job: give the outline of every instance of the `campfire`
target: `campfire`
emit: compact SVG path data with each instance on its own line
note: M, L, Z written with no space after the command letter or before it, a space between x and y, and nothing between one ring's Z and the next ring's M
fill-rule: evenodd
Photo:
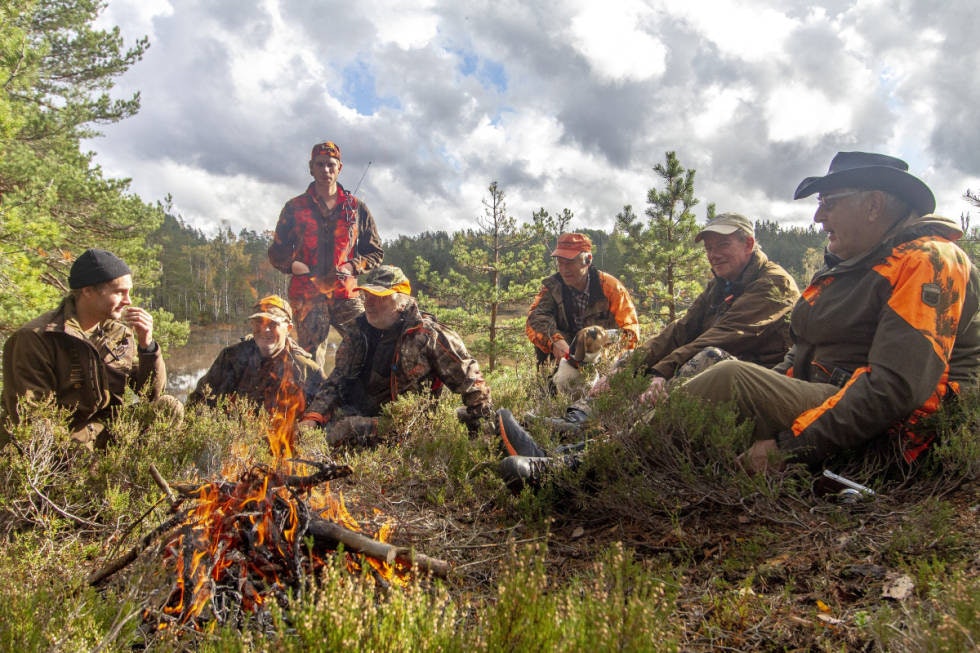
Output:
M294 458L296 416L302 406L302 390L287 378L282 380L267 437L274 462L269 466L243 460L224 469L220 479L197 486L170 486L151 465L151 474L170 500L172 516L143 538L135 548L90 577L89 584L98 585L132 562L158 538L162 541L158 549L165 570L174 576L173 586L161 604L145 609L144 622L160 630L174 627L200 629L210 623L224 624L244 614L261 614L271 601L284 602L290 590L300 589L328 564L334 564L343 549L343 563L352 574L368 573L384 588L406 584L416 570L444 577L450 571L447 563L389 544L390 524L385 523L374 533L367 533L348 511L342 495L331 492L328 482L351 474L349 466Z

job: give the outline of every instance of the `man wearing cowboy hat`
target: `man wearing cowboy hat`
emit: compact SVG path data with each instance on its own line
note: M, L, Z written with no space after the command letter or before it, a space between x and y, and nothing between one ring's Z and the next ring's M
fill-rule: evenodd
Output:
M939 409L944 399L956 395L964 384L975 384L980 370L980 314L977 307L980 278L966 254L954 243L963 233L954 221L931 214L936 204L931 190L900 159L876 153L840 152L834 157L826 175L804 179L795 191L794 200L818 194L814 219L829 236L824 267L818 271L791 314L794 343L783 362L771 369L739 361L723 361L690 380L684 387L690 394L714 401L733 401L741 415L754 421L753 444L739 459L750 473L781 468L788 461L817 466L834 453L873 444L896 450L909 463L929 446L930 435L915 428L921 418Z
M289 337L292 320L291 306L277 294L261 298L253 307L254 313L248 318L252 333L238 343L223 349L188 398L188 405L205 404L214 407L222 396L247 399L271 413L277 410L295 409L295 415L302 416L323 380L321 368L305 350Z
M628 291L617 278L595 268L592 262L592 243L588 236L580 233L564 233L559 237L557 245L551 255L556 262L557 272L542 281L542 285L529 310L525 328L528 338L535 347L539 365L549 360L558 361L569 355L572 338L584 327L596 325L605 328L620 328L624 345L631 350L639 340L639 325L636 310Z
M363 306L355 291L356 276L382 263L383 251L374 219L366 204L344 188L337 180L343 166L339 147L329 140L313 146L309 163L309 171L313 179L305 193L289 200L282 209L268 253L271 265L282 272L291 275L287 297L293 307L298 344L317 357L317 350L327 339L331 325L340 330L344 324L363 312Z
M301 427L307 429L318 425L325 428L327 441L331 444L373 444L378 438L378 418L384 405L405 393L429 390L437 396L444 386L460 395L464 404L456 414L474 433L482 419L492 416L490 391L475 359L471 357L459 336L427 313L423 313L412 296L410 282L399 267L383 265L370 271L356 289L363 293L365 312L351 323L337 351L335 366L315 397Z

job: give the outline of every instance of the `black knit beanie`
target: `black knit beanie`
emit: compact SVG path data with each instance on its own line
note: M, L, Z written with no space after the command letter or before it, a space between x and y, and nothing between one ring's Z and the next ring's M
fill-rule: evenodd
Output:
M124 261L108 251L97 249L89 249L79 256L72 265L68 279L70 289L78 289L98 284L131 274L131 270Z

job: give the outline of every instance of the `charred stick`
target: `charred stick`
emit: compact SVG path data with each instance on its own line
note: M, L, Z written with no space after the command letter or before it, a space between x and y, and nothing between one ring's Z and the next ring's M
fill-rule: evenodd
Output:
M151 476L161 489L163 490L171 504L175 503L177 501L177 497L166 481L157 469L153 463L149 463L149 471Z
M177 514L142 537L138 543L125 554L114 560L98 571L90 575L87 581L90 586L98 586L112 575L132 563L142 551L149 547L155 538L176 526L184 519L185 515Z
M449 562L417 553L403 547L398 547L368 537L325 519L313 517L310 521L307 532L316 540L342 544L349 551L364 554L391 564L397 562L425 571L442 578L448 577L450 569Z

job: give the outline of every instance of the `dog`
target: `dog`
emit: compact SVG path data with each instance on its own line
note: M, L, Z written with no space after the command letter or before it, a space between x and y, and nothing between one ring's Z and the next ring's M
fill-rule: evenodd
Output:
M557 368L550 380L549 384L554 391L569 394L590 387L598 377L593 368L593 378L587 379L583 373L582 366L587 364L593 366L600 360L604 347L615 342L618 329L608 329L598 326L589 326L580 330L573 338L568 356L560 360Z

